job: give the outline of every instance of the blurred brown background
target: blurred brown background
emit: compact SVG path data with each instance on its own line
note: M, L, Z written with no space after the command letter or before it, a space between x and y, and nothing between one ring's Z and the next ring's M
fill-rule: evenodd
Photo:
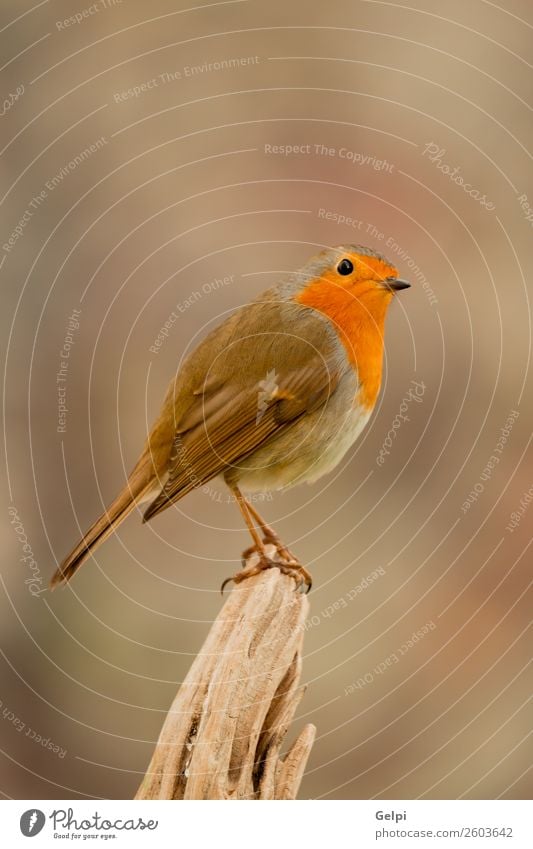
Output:
M531 106L531 4L422 0L411 6L377 0L318 3L245 0L197 5L166 0L83 3L3 0L0 27L2 58L2 326L5 343L5 485L2 524L1 792L14 798L132 797L146 767L166 711L221 604L218 588L248 541L236 508L214 494L195 493L146 527L132 516L66 590L50 595L45 586L59 561L121 486L181 357L208 326L327 244L363 243L383 251L415 285L397 301L388 319L386 371L380 402L368 428L337 472L316 485L274 495L263 511L315 575L304 667L308 690L291 733L310 720L319 732L300 795L317 798L523 798L531 794L527 670L533 479L529 446L531 414L529 282L532 254ZM173 310L178 316L156 353L150 350ZM267 152L265 145L303 145L298 153Z

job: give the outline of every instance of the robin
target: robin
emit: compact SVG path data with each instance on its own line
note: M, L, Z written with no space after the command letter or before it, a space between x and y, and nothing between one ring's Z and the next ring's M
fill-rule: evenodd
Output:
M52 587L69 580L79 567L139 503L148 502L143 518L146 522L196 488L220 476L232 492L254 543L243 554L244 562L255 552L250 564L231 578L236 583L272 565L295 578L298 586L311 587L311 577L243 493L283 489L304 481L313 482L336 466L367 424L381 387L385 316L395 293L411 285L398 278L397 269L383 256L366 247L349 245L323 250L303 267L238 310L208 334L184 362L169 387L161 411L147 439L144 450L121 492L59 567L51 581ZM275 546L276 560L267 556L266 545Z

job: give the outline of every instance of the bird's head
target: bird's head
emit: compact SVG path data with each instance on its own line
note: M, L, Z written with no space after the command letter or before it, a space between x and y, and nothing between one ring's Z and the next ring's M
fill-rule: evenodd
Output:
M363 389L362 401L370 410L375 402L381 381L384 324L388 307L398 291L408 288L410 284L399 278L397 269L384 257L371 249L360 246L348 245L325 250L310 260L298 273L294 281L297 290L292 295L299 304L321 313L329 319L341 338L350 360L356 369Z
M314 257L302 268L299 274L300 293L307 293L305 299L316 297L321 303L326 299L345 303L353 299L355 308L359 307L376 316L383 313L397 292L410 286L408 282L399 278L397 268L387 259L372 249L356 245L345 245L324 250Z
M319 311L326 315L351 336L364 328L382 335L385 318L388 307L397 292L411 285L399 278L396 267L376 251L362 246L346 245L324 250L313 258L297 273L295 281L297 289L293 296L301 304Z

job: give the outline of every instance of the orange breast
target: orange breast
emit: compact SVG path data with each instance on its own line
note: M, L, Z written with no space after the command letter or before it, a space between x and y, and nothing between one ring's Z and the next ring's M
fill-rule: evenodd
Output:
M386 311L392 296L376 289L370 285L356 295L348 289L335 283L323 276L320 281L314 281L296 295L296 301L321 312L332 321L346 350L349 359L357 373L360 389L356 400L369 410L374 406L381 385L384 339L384 327Z

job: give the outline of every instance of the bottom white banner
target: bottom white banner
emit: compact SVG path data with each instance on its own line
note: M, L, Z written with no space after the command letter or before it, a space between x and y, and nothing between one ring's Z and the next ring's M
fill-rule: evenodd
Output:
M220 849L266 849L292 847L309 849L344 846L364 849L371 846L416 848L446 846L524 849L533 847L533 828L531 822L531 803L524 801L349 801L243 802L237 805L222 801L138 801L103 800L59 801L36 800L16 801L1 801L2 847L28 846L28 840L35 838L35 847L57 846L62 841L101 845L103 841L116 847L167 847L185 843L201 849L213 845Z

